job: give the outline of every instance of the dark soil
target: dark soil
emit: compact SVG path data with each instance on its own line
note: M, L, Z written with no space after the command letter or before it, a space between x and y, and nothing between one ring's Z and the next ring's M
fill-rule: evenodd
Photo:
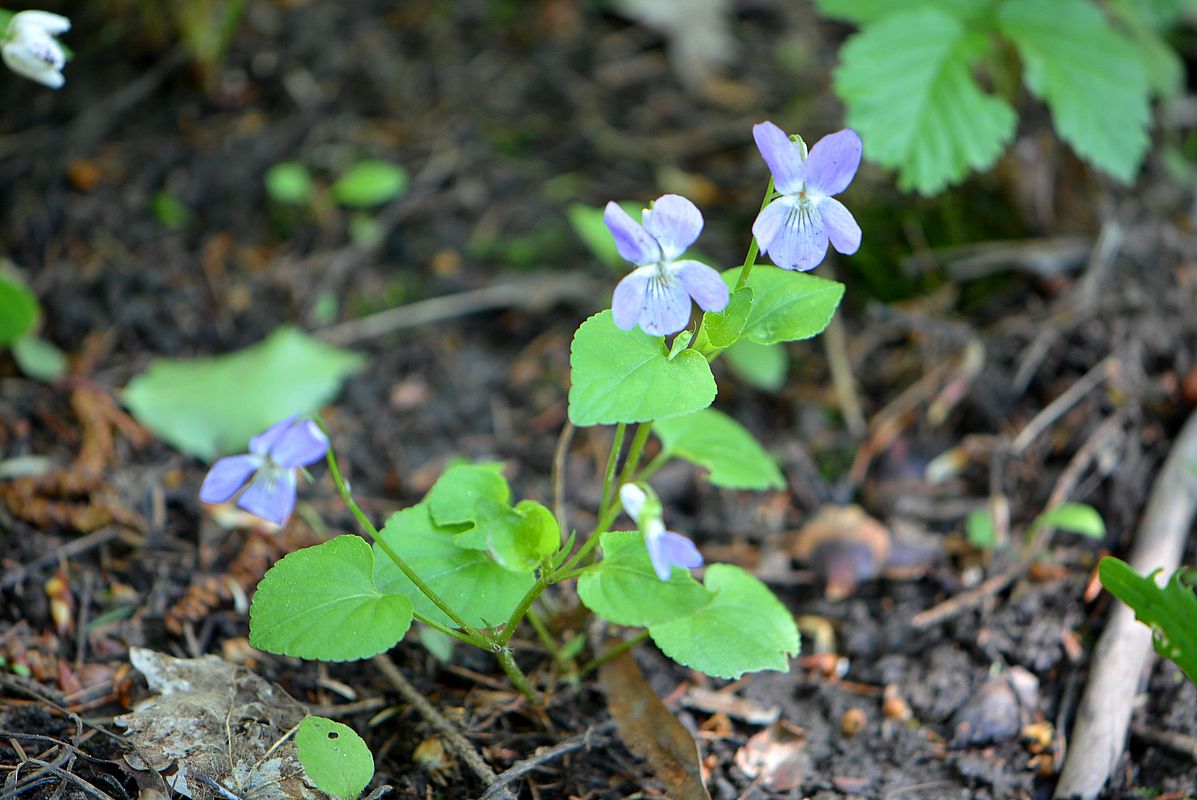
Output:
M52 386L28 380L0 353L0 457L43 455L65 469L92 445L104 468L85 479L0 495L0 654L15 671L0 675L0 797L136 797L112 720L147 693L126 662L134 645L188 657L214 653L249 666L313 707L367 701L339 716L366 736L377 756L376 786L393 785L398 797L477 798L484 786L451 755L443 770L412 756L433 730L369 663L316 665L249 651L243 592L284 553L353 527L324 471L304 496L312 508L277 534L220 528L195 499L205 466L119 425L113 442L97 443L85 409L116 409L120 389L156 357L218 354L254 343L284 322L315 331L396 305L534 277L607 287L536 308L518 304L352 341L370 365L324 413L362 506L376 519L419 499L451 457L504 460L516 494L549 501L552 454L565 417L569 340L579 321L606 304L615 281L569 230L564 207L679 192L695 198L709 220L701 245L714 263L739 263L767 173L752 143L751 124L767 118L816 138L843 125L828 77L845 30L819 21L805 3L741 2L732 23L740 54L728 74L698 91L679 83L661 38L591 2L253 2L221 61L199 67L128 0L59 6L74 21L66 88L55 93L5 74L0 90L0 252L22 269L45 309L42 335L72 356L72 377ZM685 687L725 685L685 671L646 648L639 663L697 740L712 797L1049 797L1109 597L1086 595L1099 555L1125 553L1170 440L1197 400L1197 253L1191 187L1177 187L1153 157L1132 192L1091 174L1057 143L1029 101L1023 136L997 169L931 201L896 194L891 175L867 167L845 197L866 231L861 255L829 265L849 288L841 315L868 433L852 435L832 385L823 339L791 346L791 381L778 394L760 393L722 368L718 404L764 439L783 465L790 491L765 495L714 490L693 467L672 463L654 480L676 529L691 532L710 559L736 562L765 576L802 622L805 648L788 673L760 673L729 687L738 697L781 710L781 725L800 738L793 788L746 775L735 756L762 727L685 702ZM391 654L412 683L464 732L496 772L607 719L595 683L558 687L545 710L524 704L487 657L461 652L446 666L409 640ZM402 163L414 176L409 193L379 212L381 245L367 250L351 244L348 213L301 214L267 199L261 177L278 161L302 160L324 181L365 155ZM911 564L867 577L846 600L825 599L821 575L789 558L795 532L828 502L855 502L890 527ZM598 735L590 748L547 763L513 788L537 798L664 797L659 781L612 735ZM1025 577L940 624L916 630L912 618L1015 562L1021 537L1056 489L1101 511L1109 533L1102 542L1060 532ZM1107 796L1182 796L1197 786L1193 757L1134 735ZM1154 731L1197 735L1197 691L1166 661L1155 665L1135 723ZM566 466L570 521L584 531L591 521L610 432L579 430ZM994 495L1007 501L1012 544L982 553L964 544L964 518ZM953 255L937 248L996 239L1015 241L990 274L955 280ZM1016 452L1010 443L1052 402L1109 356L1101 379ZM1078 258L1054 261L1049 275L1026 267L1044 237L1069 235L1082 243ZM929 461L960 446L962 465L936 485L924 478ZM551 681L542 651L530 635L519 651L535 679ZM70 757L36 780L18 763L52 750ZM153 211L162 191L190 209L177 228ZM1112 258L1087 257L1093 241L1118 228ZM1067 466L1098 436L1105 445L1076 475ZM978 370L964 368L967 347L984 350ZM63 591L71 598L64 621L51 616ZM960 398L937 417L936 403L954 388Z

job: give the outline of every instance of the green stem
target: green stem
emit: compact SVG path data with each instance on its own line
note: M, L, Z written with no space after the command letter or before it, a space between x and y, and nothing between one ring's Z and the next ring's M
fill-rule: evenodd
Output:
M511 614L506 623L504 629L494 641L497 647L505 647L512 637L518 625L531 606L544 590L548 583L547 577L543 571L534 584L525 594Z
M529 682L525 674L518 666L510 649L506 647L502 647L495 650L495 655L504 671L518 691L534 703L539 704L540 700L538 695Z
M752 240L739 277L735 289L738 290L744 287L747 283L750 272L755 264L759 249L758 243L754 235ZM761 212L765 209L773 198L774 192L774 179L771 177L761 205Z
M326 451L326 459L333 479L344 502L364 529L368 532L374 542L396 565L413 584L436 606L468 635L470 643L485 649L490 648L490 639L452 610L411 568L385 541L354 499L340 469L331 444ZM328 437L328 432L322 420L316 419L317 423Z
M665 451L661 451L641 470L636 477L641 480L648 480L670 459L671 455Z
M462 632L433 620L418 612L413 612L413 617L418 621L442 633L477 647L488 649L489 645L484 642L479 642Z
M652 428L652 422L645 422L638 426L629 449L628 455L621 473L619 483L621 485L632 480L639 465L642 454Z
M579 677L589 673L603 664L640 644L649 637L648 629L643 629L635 636L609 649L581 667L578 672Z
M614 435L609 457L604 474L604 479L600 511L606 508L611 500L611 494L616 470L626 431L626 423L621 422L617 425Z
M560 663L561 659L561 649L554 640L551 633L535 609L529 609L527 616L529 621L541 642L553 657L554 661Z

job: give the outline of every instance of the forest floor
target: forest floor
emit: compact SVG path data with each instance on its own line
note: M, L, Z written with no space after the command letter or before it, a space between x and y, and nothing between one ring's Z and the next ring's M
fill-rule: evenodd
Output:
M250 345L288 322L369 358L324 416L363 507L377 520L418 500L452 457L501 460L518 495L550 502L554 449L565 418L570 336L582 319L605 306L618 275L597 262L569 227L565 207L678 192L694 198L709 220L701 245L715 264L738 264L768 175L752 143L751 124L766 118L816 137L843 124L827 78L846 29L820 22L804 4L753 2L733 21L739 52L726 74L686 90L661 36L582 2L253 3L221 63L204 72L144 29L103 27L100 4L76 4L66 88L56 93L10 77L0 83L0 251L22 270L44 307L43 335L71 356L71 377L51 384L30 380L0 353L0 459L45 455L56 468L37 480L0 479L0 701L0 797L134 797L147 784L127 765L117 717L148 694L128 655L134 646L188 658L215 653L359 730L378 756L375 783L402 797L477 798L485 785L452 751L436 756L438 732L371 662L318 665L252 651L244 602L263 572L286 552L354 528L324 470L281 532L222 527L195 498L206 466L156 440L120 411L121 389L156 358L214 355ZM1127 552L1161 461L1197 400L1197 243L1193 197L1150 158L1133 190L1115 186L1079 165L1032 108L1018 141L997 169L933 200L897 194L889 174L867 166L844 198L864 227L864 249L819 268L848 285L835 334L789 346L790 380L777 392L763 392L722 370L717 403L766 442L787 476L787 491L754 493L713 489L693 466L671 462L654 481L675 529L691 533L710 561L735 562L765 579L800 620L804 648L787 673L758 673L731 684L682 670L645 645L636 657L652 686L696 739L711 797L1031 798L1050 795L1110 596L1095 591L1097 558ZM598 682L559 686L543 708L525 703L486 656L459 650L445 663L410 637L390 654L405 676L499 773L536 751L590 732L585 744L510 784L524 798L666 797L658 778L612 733ZM1197 762L1160 734L1197 735L1197 690L1167 661L1156 661L1108 796L1183 797L1197 785ZM299 159L325 179L363 155L389 159L411 170L411 189L377 214L378 246L354 245L348 215L333 208L308 216L269 201L261 178L274 163ZM888 564L863 564L857 585L826 590L827 574L794 558L801 530L823 507L855 503L886 527ZM610 432L581 429L565 462L569 518L582 530L592 519ZM1092 504L1107 525L1103 541L1059 531L1016 570L1030 520L1060 500ZM454 298L419 325L353 326L368 314L437 296ZM550 287L471 313L471 291L532 282ZM997 542L981 549L964 536L969 513L997 508ZM515 643L535 681L556 677L531 634ZM1010 571L1009 585L985 597L967 595L982 579ZM831 373L841 367L855 377L856 393L836 392ZM751 765L765 751L782 766L762 772ZM17 764L41 756L57 766L43 772Z

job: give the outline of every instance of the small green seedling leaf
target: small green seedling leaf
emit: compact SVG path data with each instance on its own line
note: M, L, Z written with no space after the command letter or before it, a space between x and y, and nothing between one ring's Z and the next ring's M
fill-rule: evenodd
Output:
M472 625L482 626L504 622L536 580L530 572L510 572L494 561L486 552L459 547L453 540L458 528L439 527L433 523L425 502L393 514L380 534L381 540L398 553L417 575L456 612ZM412 584L376 543L375 577L383 592L406 595L417 613L448 626L456 625Z
M681 664L712 676L736 679L746 672L765 670L788 671L788 658L799 651L799 634L793 616L762 582L740 568L726 564L713 564L705 572L704 586L715 595L711 602L690 615L649 626L650 636L664 654Z
M746 340L739 340L722 354L728 366L735 375L753 387L769 392L777 392L785 383L789 368L789 357L784 344L764 345Z
M242 451L250 438L291 414L313 412L336 395L345 377L363 367L363 357L325 344L292 327L283 326L259 343L228 355L198 359L158 359L127 385L122 399L138 420L174 448L208 461L224 453Z
M1096 539L1104 538L1106 532L1104 524L1100 514L1093 508L1085 504L1075 503L1064 503L1053 508L1038 516L1034 522L1033 527L1047 525Z
M66 374L68 367L67 356L53 344L33 334L29 334L15 340L12 344L13 355L18 365L25 374L34 379L46 382L58 380Z
M606 310L591 317L576 330L571 347L571 385L568 397L568 416L576 426L642 422L690 413L708 407L716 395L716 385L706 358L691 348L680 352L670 361L662 337L649 336L637 328L626 331L616 328L610 310Z
M33 329L39 315L39 305L35 296L22 283L0 274L0 345L6 345L26 335Z
M307 775L320 790L344 800L356 800L372 779L374 772L373 756L363 739L351 728L341 723L318 716L309 716L303 720L294 736L299 758Z
M264 182L267 193L275 202L297 205L307 205L312 198L314 184L311 174L304 164L294 161L277 163L266 172Z
M350 167L333 185L330 190L333 199L340 205L355 208L368 208L390 202L403 194L409 183L408 173L403 167L386 161L370 159L361 161Z
M727 306L720 312L705 312L701 329L699 346L702 352L717 351L731 346L739 339L747 322L753 301L753 290L746 286L732 292Z
M965 529L968 542L974 547L981 550L990 550L996 547L998 543L998 535L990 514L986 508L972 510L966 518Z
M1147 577L1141 576L1122 560L1106 556L1099 563L1099 577L1104 587L1134 610L1137 619L1151 627L1156 652L1177 664L1192 682L1197 683L1197 598L1192 589L1182 581L1183 568L1174 573L1163 589L1154 581L1155 573Z
M747 284L753 291L751 307L742 332L742 338L760 344L774 344L780 342L808 339L822 332L831 321L844 293L844 285L838 282L795 271L769 268L755 268L751 273ZM722 272L722 277L729 287L735 287L742 269L738 267Z
M467 463L452 466L444 472L429 491L425 499L434 523L440 526L472 525L478 516L474 505L481 500L490 500L505 506L510 502L510 489L502 473L503 465L499 463Z
M162 225L176 231L184 229L193 218L194 214L189 207L167 190L163 189L157 192L151 200L151 208L152 212Z
M616 624L632 626L646 626L689 615L711 602L712 594L693 578L689 570L674 566L669 581L662 581L657 577L645 546L642 534L638 531L610 531L603 534L600 542L604 558L579 576L578 593L584 605L596 614Z
M712 484L726 488L745 489L776 489L784 487L784 479L775 462L748 430L723 412L710 408L692 414L660 420L654 424L653 431L660 439L665 453L687 460L709 470L708 478Z
M560 542L560 533L555 519L551 512L541 504L531 500L522 501L514 508L484 497L475 504L476 517L474 527L453 537L456 546L486 551L501 567L516 572L531 572L556 550Z
M342 661L366 658L388 650L402 639L412 621L412 603L404 595L383 593L375 583L375 556L370 544L358 536L343 535L318 545L298 550L278 561L260 581L250 609L250 641L253 646L269 652L312 660Z

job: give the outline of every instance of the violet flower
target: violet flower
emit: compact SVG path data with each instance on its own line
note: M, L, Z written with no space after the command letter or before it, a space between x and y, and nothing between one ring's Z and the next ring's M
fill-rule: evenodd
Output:
M54 37L69 30L71 26L68 18L54 13L34 10L20 12L14 15L0 38L0 57L13 72L52 88L60 88L65 82L61 72L66 60L62 47Z
M323 458L328 448L328 436L310 419L290 416L249 441L249 454L222 458L213 464L200 489L199 498L203 503L224 503L241 491L236 504L249 513L281 526L286 522L296 502L296 470Z
M695 260L677 260L697 238L703 227L702 215L692 202L678 195L669 194L661 197L642 213L643 224L637 222L612 201L607 204L603 218L614 237L619 253L638 267L620 281L615 290L612 303L613 318L617 327L628 331L638 324L645 333L655 336L677 333L686 327L690 320L692 298L705 311L719 311L727 306L729 290L716 270Z
M752 226L762 255L767 253L778 267L803 271L813 269L824 260L829 242L840 253L850 255L856 252L861 242L861 229L847 208L832 196L846 190L856 173L862 156L862 141L855 131L846 129L824 137L807 153L804 145L792 140L777 126L769 121L753 126L754 139L773 176L775 189L781 196L762 210Z
M669 580L674 565L689 569L703 565L703 558L695 545L685 536L665 529L662 519L662 510L660 502L650 487L629 483L620 488L620 498L624 509L637 524L644 537L647 550L655 572L661 581Z

